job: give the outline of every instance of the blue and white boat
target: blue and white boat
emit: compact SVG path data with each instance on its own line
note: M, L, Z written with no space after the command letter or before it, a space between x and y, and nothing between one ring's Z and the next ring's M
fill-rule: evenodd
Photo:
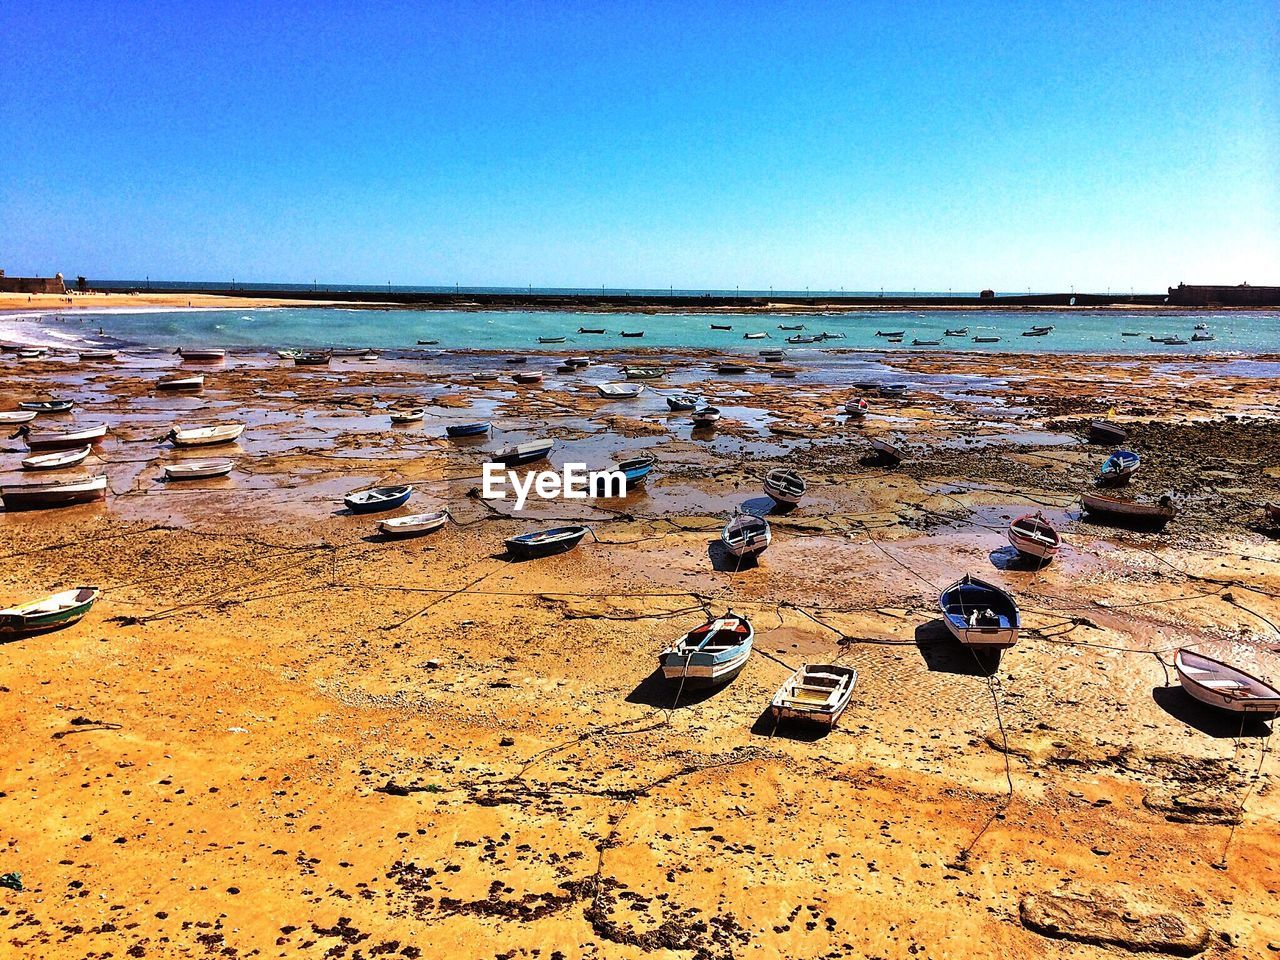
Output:
M669 410L676 411L694 410L699 405L699 399L692 395L683 394L665 397Z
M656 463L656 458L647 454L617 462L617 467L625 476L629 487L644 482Z
M1140 458L1138 454L1127 450L1115 450L1102 465L1099 472L1099 483L1106 485L1120 485L1126 483L1139 468L1140 464Z
M480 421L470 423L446 426L447 437L454 438L462 438L486 435L491 428L491 423L487 421Z
M576 547L581 541L590 528L584 525L572 525L522 535L506 539L505 544L511 556L517 560L526 560L566 552Z
M940 604L944 621L951 632L963 645L980 650L1000 650L1013 646L1017 641L1020 629L1020 614L1015 598L1001 588L967 574L940 593Z
M344 505L354 513L368 513L385 511L403 506L411 497L414 488L410 485L396 485L392 486L377 487L351 493L344 498Z
M754 634L752 625L746 617L737 616L730 609L723 616L711 620L681 637L659 655L659 664L665 679L695 685L713 685L728 682L740 672L750 657Z

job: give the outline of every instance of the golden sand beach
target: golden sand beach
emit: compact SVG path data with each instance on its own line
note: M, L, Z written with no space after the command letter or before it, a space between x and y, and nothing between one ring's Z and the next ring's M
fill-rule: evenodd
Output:
M516 388L498 356L456 354L340 359L309 369L250 352L207 367L201 394L158 395L155 380L181 367L174 355L126 351L112 364L0 359L0 411L37 396L74 398L74 412L38 423L107 422L110 433L76 474L107 472L105 503L0 515L0 605L82 584L104 593L81 623L0 644L0 872L21 874L22 895L0 888L0 957L176 957L180 956L758 958L1116 957L1134 952L1260 958L1280 951L1278 801L1268 723L1212 712L1183 693L1170 667L1175 649L1194 645L1280 682L1280 545L1260 509L1280 491L1274 380L1221 359L894 355L870 374L819 368L779 381L754 359L746 376L717 375L711 352L671 353L664 378L636 401L607 401L594 383L620 378L609 354L576 375L556 375L554 355L530 356L544 383ZM537 436L555 440L552 462L603 463L629 451L655 455L655 473L623 500L533 502L523 514L473 495L488 451ZM1174 496L1181 512L1162 532L1135 532L1086 521L1078 505L1109 449L1086 443L1088 422L1113 410L1143 462L1130 493ZM655 670L657 653L679 635L729 608L754 622L755 650L741 675L720 690L679 692ZM967 572L1001 584L1019 600L1024 626L1018 644L987 666L954 640L939 620L938 591ZM852 664L860 676L847 711L834 731L772 722L765 707L788 673L805 662ZM730 562L716 538L734 509L769 510L760 478L777 465L800 469L810 488L797 510L768 513L775 541L755 565ZM413 483L409 512L448 507L456 522L426 537L391 541L341 504L345 493L379 483ZM1040 569L1017 563L1004 535L1010 518L1039 510L1064 534L1063 552ZM596 534L563 556L511 563L503 538L564 522L587 522ZM173 424L245 422L234 446L177 454L162 440ZM233 456L230 477L180 484L162 480L162 464L198 456ZM715 431L696 431L660 397L694 389L725 411ZM897 468L867 460L869 437L894 437L910 450ZM443 426L481 418L496 425L489 440L447 441ZM4 442L4 484L22 481L23 442ZM389 404L424 404L424 422L392 427ZM858 394L871 404L865 422L844 417L843 403Z

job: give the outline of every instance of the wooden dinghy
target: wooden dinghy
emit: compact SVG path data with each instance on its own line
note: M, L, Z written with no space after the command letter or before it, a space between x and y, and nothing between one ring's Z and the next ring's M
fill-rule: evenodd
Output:
M105 423L86 425L75 430L33 432L29 426L23 425L12 437L22 436L30 450L59 450L77 448L98 442L106 435L107 427Z
M561 336L559 337L539 337L537 341L541 344L557 344L566 342L566 336Z
M867 414L869 409L869 405L866 399L861 397L856 397L848 400L845 404L844 408L847 415L856 418L864 418Z
M175 447L187 447L210 446L234 442L241 436L246 426L239 422L181 429L176 427L170 431L167 438Z
M79 361L84 362L105 362L114 361L117 355L117 351L111 350L84 350L79 352L78 357Z
M1040 337L1047 336L1049 332L1048 330L1032 329L1031 330L1023 331L1021 336L1026 337Z
M681 637L659 654L658 663L665 679L691 685L716 685L728 682L738 675L749 660L754 636L754 631L748 617L735 615L730 609L723 616L712 619Z
M888 440L881 438L874 438L869 441L873 451L879 461L890 464L897 464L906 459L906 451Z
M16 354L19 359L41 359L45 357L46 351L44 348L34 347L26 347L17 349Z
M526 464L546 458L553 447L553 441L549 439L538 439L502 448L492 456L492 462L509 466Z
M1099 484L1117 486L1127 483L1140 467L1140 457L1135 452L1124 450L1116 450L1103 463L1099 472Z
M332 359L332 354L327 352L310 352L299 354L292 359L295 366L325 366L329 365Z
M93 477L72 480L8 485L0 486L0 498L8 511L66 506L106 499L107 478L104 474Z
M24 636L51 631L75 624L88 612L100 595L100 588L85 586L63 591L38 599L0 610L0 636L13 637Z
M1021 554L1046 563L1059 553L1062 541L1060 535L1039 512L1014 519L1010 524L1007 534L1010 544Z
M184 362L219 362L224 360L226 353L225 349L181 348L176 351Z
M1013 596L999 587L967 574L940 593L940 604L944 621L953 635L964 645L979 650L1001 650L1013 646L1018 638L1020 627L1020 612Z
M510 555L517 560L525 560L558 554L574 549L581 541L590 528L584 525L571 525L508 538L505 543Z
M7 425L16 425L28 423L35 419L36 415L35 411L23 410L17 411L6 411L0 412L0 424Z
M194 374L192 375L171 375L162 377L157 380L155 385L157 390L164 391L200 391L203 387L205 378L203 374Z
M57 400L35 401L23 401L18 404L20 409L38 414L59 414L69 412L75 405L74 401L65 399Z
M520 372L513 375L513 381L519 385L531 385L541 383L544 375L540 372Z
M22 467L26 470L43 470L60 469L77 465L85 460L92 450L91 445L85 443L85 446L30 456L22 460Z
M410 499L414 488L410 485L392 485L367 489L350 493L343 498L345 506L354 513L371 513L394 509L403 505Z
M469 423L445 426L447 436L454 439L486 435L492 426L488 420Z
M770 526L764 518L752 514L740 513L730 518L721 532L720 539L727 552L736 558L753 558L763 553L771 543L772 537Z
M605 334L605 328L591 328L579 327L577 333L582 334Z
M620 331L620 335L625 338L641 338L645 335L644 331L633 331L635 332Z
M491 382L499 380L499 374L492 372L479 372L472 375L472 380L475 382Z
M719 408L707 405L696 409L691 414L694 427L705 427L714 426L721 418L721 412Z
M1144 526L1162 526L1177 515L1177 507L1168 495L1163 495L1155 503L1134 501L1096 493L1083 493L1082 504L1086 512L1109 520Z
M647 368L627 367L622 370L627 379L632 380L648 380L659 379L665 375L665 371L659 368Z
M771 378L790 379L794 379L797 375L797 370L790 368L783 368L770 371Z
M914 346L940 346L940 340L929 340L913 339L912 344Z
M527 357L523 355L514 355L504 358L504 362L510 365L522 365L527 363Z
M731 325L718 324L712 323L709 328L713 330L726 331L731 331L734 327Z
M1182 647L1175 654L1174 665L1182 688L1195 699L1207 705L1237 714L1250 714L1262 717L1274 717L1280 714L1280 690L1242 670L1200 653Z
M439 529L449 521L450 515L446 509L433 512L389 518L379 522L379 531L389 537L399 538L423 535Z
M723 362L717 365L717 372L722 375L736 375L745 374L748 369L745 364L734 362Z
M787 343L792 344L809 344L821 342L824 338L819 335L806 335L798 334L787 338Z
M797 505L803 497L807 489L807 484L803 477L796 471L784 468L777 468L768 472L763 481L764 490L776 503L792 506Z
M1119 425L1106 420L1093 420L1089 428L1089 438L1092 442L1102 444L1123 442L1127 437L1127 431Z
M776 720L797 719L818 723L834 728L850 701L857 679L857 672L853 667L837 664L806 664L790 676L774 695L770 705L770 713Z
M875 334L876 337L891 338L902 338L905 334L905 330L891 331L885 331L877 330Z
M390 419L392 424L404 424L422 421L425 415L425 408L419 407L412 407L410 408L404 408L394 409L389 412Z
M234 467L234 461L229 459L212 459L210 460L192 460L165 464L163 468L165 479L173 481L218 478L228 475Z
M766 349L758 351L761 359L767 362L782 362L786 357L785 351L781 349Z
M683 394L666 397L666 402L670 410L675 411L683 411L692 410L697 407L699 402L698 398L692 395Z
M597 390L600 396L612 399L625 399L638 397L646 389L644 384L626 384L604 383L597 386Z

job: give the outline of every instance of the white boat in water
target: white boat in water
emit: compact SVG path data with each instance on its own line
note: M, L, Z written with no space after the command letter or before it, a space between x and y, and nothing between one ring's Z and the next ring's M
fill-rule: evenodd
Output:
M91 445L87 444L81 447L30 456L22 460L22 468L28 470L43 470L60 469L76 465L84 461L90 453L92 449Z
M1195 651L1184 648L1176 651L1174 664L1181 686L1193 698L1207 705L1234 713L1273 717L1280 713L1280 690L1247 672Z
M216 459L214 460L194 460L165 464L163 468L166 479L171 480L181 480L204 479L226 476L234 469L234 461L227 459Z
M206 446L230 443L239 438L246 427L240 422L182 429L175 428L170 431L168 438L175 446L184 447Z
M600 396L612 399L622 399L638 397L647 388L641 383L602 383L597 386L597 390Z
M0 411L0 425L17 425L27 423L35 419L36 412L28 410L19 410L15 411Z
M770 713L776 720L799 719L820 723L833 728L848 705L857 681L857 671L853 667L837 664L805 664L788 678L773 697L770 706Z
M197 391L203 388L205 378L203 374L194 374L190 375L175 375L162 377L156 381L156 389L163 391Z
M385 519L379 523L379 530L385 535L392 537L405 537L421 535L435 531L445 525L450 520L450 515L446 509L434 512Z
M393 424L403 424L415 422L423 420L425 413L425 409L420 407L413 408L404 408L392 409L390 412L390 419Z
M32 431L30 426L22 425L14 436L23 436L28 447L33 450L58 450L79 448L87 444L92 444L103 438L108 430L105 423L86 425L77 429L64 431Z

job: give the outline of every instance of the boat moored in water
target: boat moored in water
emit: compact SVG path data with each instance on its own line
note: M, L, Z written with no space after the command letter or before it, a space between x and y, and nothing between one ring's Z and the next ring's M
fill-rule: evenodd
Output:
M446 426L446 435L454 439L486 435L491 428L491 424L488 420L469 423Z

